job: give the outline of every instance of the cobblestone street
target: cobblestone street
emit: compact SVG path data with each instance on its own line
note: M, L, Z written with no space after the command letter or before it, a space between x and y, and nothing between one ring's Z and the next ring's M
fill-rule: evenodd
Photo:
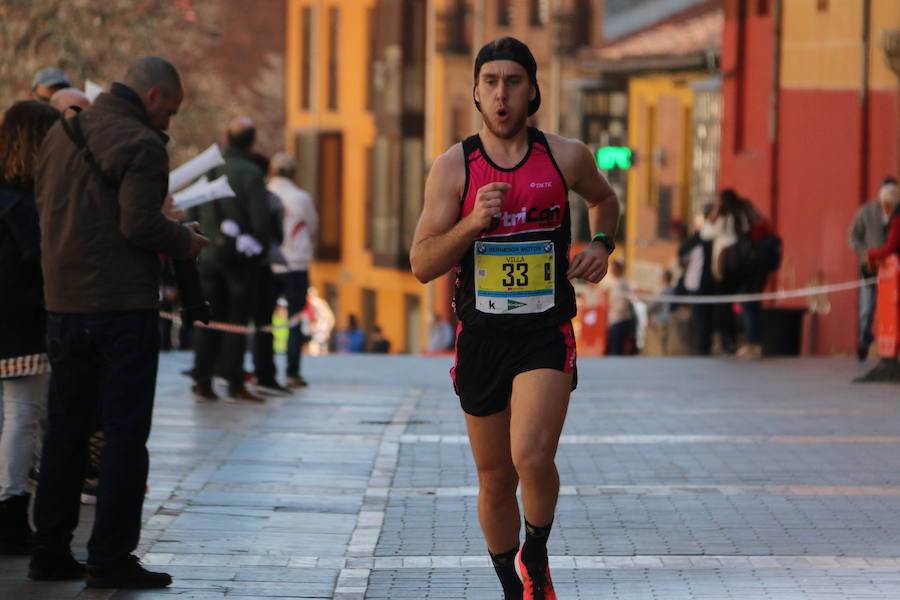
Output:
M896 386L851 384L864 369L848 358L756 361L673 359L583 359L557 461L563 486L549 550L559 600L696 600L900 599L900 393ZM90 600L335 598L340 600L435 599L499 600L502 596L477 523L475 475L460 411L447 374L451 357L333 356L303 359L310 388L260 406L194 403L182 371L193 362L190 353L163 354L150 452L151 470L140 553L146 565L170 572L176 580L170 589L138 592L85 590L82 583L36 583L25 580L27 558L0 558L0 599ZM93 509L84 506L74 549L82 559Z

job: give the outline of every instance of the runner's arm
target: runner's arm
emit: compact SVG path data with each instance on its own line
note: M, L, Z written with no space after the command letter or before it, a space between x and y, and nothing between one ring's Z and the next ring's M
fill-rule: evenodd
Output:
M571 189L585 200L588 210L588 220L592 236L600 233L604 234L611 240L615 239L619 218L619 204L614 192L600 173L589 149L580 141L566 140L564 157L571 177ZM586 249L572 258L567 276L571 278L580 278L596 284L604 278L607 272L609 255L607 248L601 241L591 242Z
M465 163L458 145L435 160L426 182L424 206L415 233L410 252L410 262L413 273L419 281L425 283L443 275L456 265L483 225L473 218L474 212L460 221L461 196L465 173Z

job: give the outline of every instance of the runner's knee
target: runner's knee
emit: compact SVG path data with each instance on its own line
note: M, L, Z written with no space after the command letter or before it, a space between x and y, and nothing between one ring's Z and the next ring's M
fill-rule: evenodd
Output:
M515 497L516 490L518 485L518 476L515 470L511 467L478 468L478 472L481 494L490 502L500 502L509 498L510 496Z
M513 461L518 475L522 478L526 478L530 476L542 476L549 471L555 468L555 452L549 447L545 448L538 444L535 444L513 450Z

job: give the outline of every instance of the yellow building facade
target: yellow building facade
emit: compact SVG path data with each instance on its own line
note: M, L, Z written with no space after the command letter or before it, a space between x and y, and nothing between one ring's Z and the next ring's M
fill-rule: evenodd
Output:
M321 219L316 259L310 271L311 283L330 304L338 319L338 327L343 327L349 315L357 315L366 330L378 324L395 351L418 352L424 339L426 322L421 309L426 303L426 289L405 269L377 265L367 243L372 233L369 229L372 155L376 140L376 115L373 109L372 36L375 0L290 0L288 4L286 75L286 147L294 151L300 166L299 183L314 195Z

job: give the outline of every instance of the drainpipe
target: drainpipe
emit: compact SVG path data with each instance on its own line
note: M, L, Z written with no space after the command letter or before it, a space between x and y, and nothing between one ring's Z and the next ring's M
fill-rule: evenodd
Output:
M770 85L770 112L769 127L770 157L770 192L771 220L773 227L777 229L779 212L779 168L780 148L779 137L780 115L780 86L781 64L781 52L783 29L783 0L774 0L773 7L773 37L772 60L772 75Z
M868 171L870 148L870 132L869 121L870 113L869 90L870 56L870 30L871 0L863 0L862 12L861 55L860 102L860 159L859 170L860 174L859 189L859 203L863 204L867 201L869 193L868 186Z
M435 113L436 107L435 93L437 60L437 13L439 9L436 0L428 0L426 7L426 24L425 99L425 122L423 146L423 164L426 176L431 167L436 136L434 130L436 117ZM420 339L427 340L428 322L427 316L434 312L435 281L429 281L425 288L424 310L420 315Z

